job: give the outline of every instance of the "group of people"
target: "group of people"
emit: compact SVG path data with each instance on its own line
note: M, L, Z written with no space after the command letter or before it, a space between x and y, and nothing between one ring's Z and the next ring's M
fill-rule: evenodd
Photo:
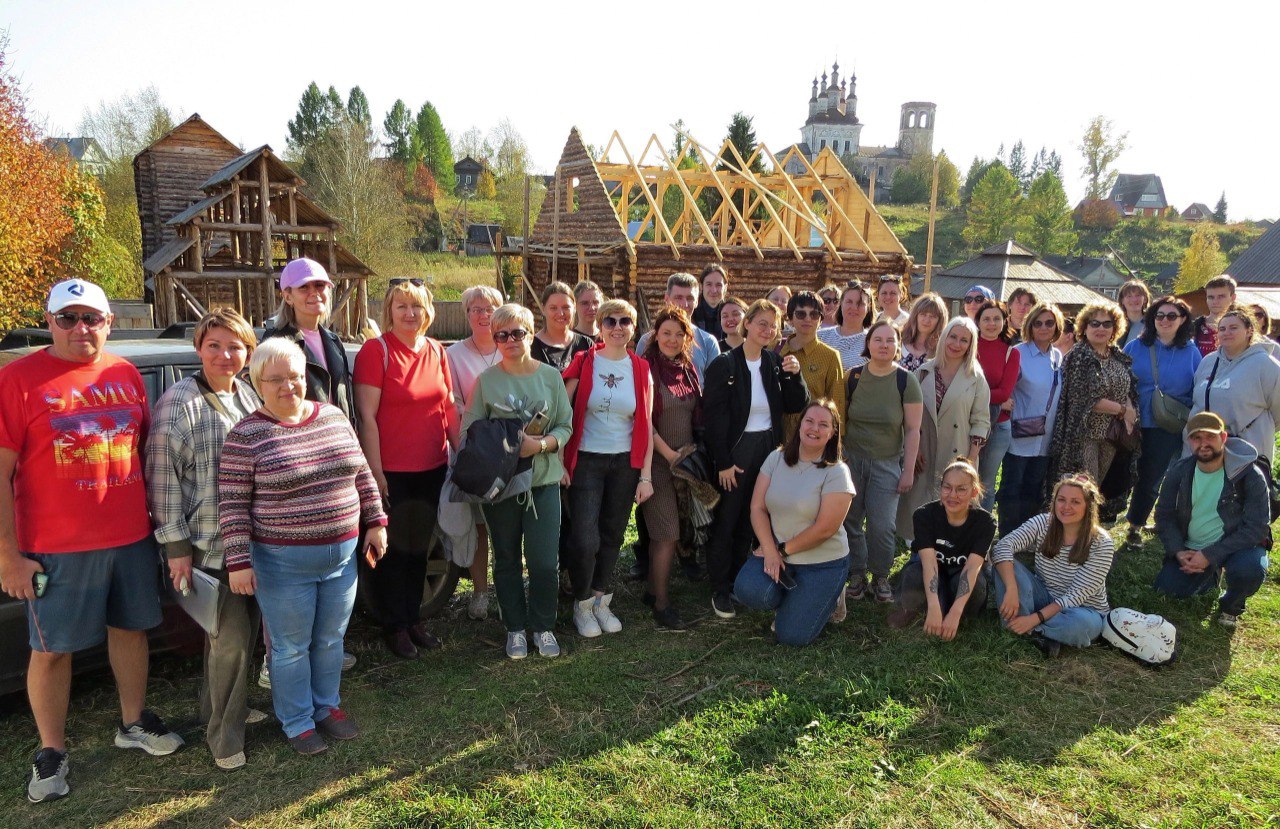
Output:
M936 294L910 299L901 279L793 291L783 285L752 303L732 296L724 267L671 275L650 331L637 338L638 309L588 281L548 284L538 299L541 318L486 286L462 293L470 336L447 347L427 335L436 312L423 280L391 279L383 302L382 334L363 343L350 370L340 339L325 327L334 285L321 264L298 258L281 271L281 310L261 340L246 320L227 308L208 312L193 332L201 370L168 389L151 409L138 370L103 350L114 317L100 287L75 278L52 288L45 313L53 344L0 370L0 589L26 602L32 651L27 686L41 741L27 789L33 803L68 794L65 728L73 652L106 641L122 704L115 745L163 756L183 741L145 707L148 629L160 623L159 555L176 592L189 592L198 570L218 583L217 621L207 638L200 700L210 751L219 769L244 766L245 725L266 718L246 704L258 640L266 640L274 711L293 749L311 755L361 732L340 701L343 643L360 579L367 579L388 649L404 659L441 644L420 619L428 547L438 532L470 554L470 618L488 618L490 565L510 659L557 656L557 593L566 593L577 634L590 638L622 631L613 585L624 534L635 508L638 574L648 579L643 599L660 629L686 626L668 591L673 568L708 581L714 615L730 619L740 606L772 612L777 642L805 646L863 597L896 604L887 622L951 640L993 591L1001 623L1048 653L1093 642L1102 629L1113 546L1100 513L1108 486L1129 491L1130 542L1138 543L1152 506L1166 558L1155 587L1177 596L1213 591L1226 571L1219 620L1233 626L1266 574L1270 513L1270 464L1280 403L1280 366L1254 315L1234 304L1229 277L1209 283L1209 318L1195 319L1179 298L1151 299L1141 282L1125 285L1120 302L1085 305L1070 327L1059 309L1020 290L1006 304L976 285L954 319ZM506 434L495 446L525 472L521 485L453 504L468 441ZM890 584L899 536L912 553Z

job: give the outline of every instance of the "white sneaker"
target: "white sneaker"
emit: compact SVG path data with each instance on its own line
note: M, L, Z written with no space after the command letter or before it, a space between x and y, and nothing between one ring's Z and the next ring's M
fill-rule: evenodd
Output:
M266 721L268 716L265 712L258 709L249 708L246 714L245 725L254 725Z
M550 658L560 656L561 650L555 637L551 631L542 631L533 633L535 643L539 651L540 656Z
M223 758L215 758L214 762L217 768L226 771L233 771L243 767L246 763L245 753L241 751L229 757Z
M593 614L600 630L606 633L618 633L622 631L622 623L610 609L610 603L614 594L607 594L595 598L592 608Z
M1236 628L1239 622L1239 615L1237 615L1221 612L1218 618L1218 623L1222 626L1231 629Z
M53 748L45 747L36 754L33 760L32 771L27 790L29 802L36 803L58 799L69 794L70 790L67 780L69 765L67 752L59 752Z
M113 744L120 749L138 748L153 756L165 756L173 753L185 744L183 738L170 730L159 717L149 710L144 709L139 720L117 730Z
M484 620L488 617L489 599L489 595L487 591L473 592L468 604L468 609L467 614L470 619L477 620Z
M586 638L592 638L600 636L602 632L601 627L594 612L595 598L589 598L581 601L574 601L573 620L579 634Z
M262 666L258 680L259 687L270 690L271 688L271 683L269 667L269 660L268 656L264 655Z
M505 650L507 656L511 659L522 659L526 657L528 652L526 632L522 631L517 631L513 632L508 632Z

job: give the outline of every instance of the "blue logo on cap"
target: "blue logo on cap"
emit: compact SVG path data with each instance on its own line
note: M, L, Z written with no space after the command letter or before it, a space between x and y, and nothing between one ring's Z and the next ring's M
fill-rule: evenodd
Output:
M68 288L68 293L74 296L83 296L84 292L84 288L82 284L77 282L78 283L72 283Z

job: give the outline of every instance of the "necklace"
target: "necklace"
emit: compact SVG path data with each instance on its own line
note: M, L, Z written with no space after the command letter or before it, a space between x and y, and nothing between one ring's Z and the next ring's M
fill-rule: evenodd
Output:
M493 352L487 355L482 353L472 336L468 338L466 342L473 351L485 361L487 367L491 367L499 361L500 357L500 352L496 345Z

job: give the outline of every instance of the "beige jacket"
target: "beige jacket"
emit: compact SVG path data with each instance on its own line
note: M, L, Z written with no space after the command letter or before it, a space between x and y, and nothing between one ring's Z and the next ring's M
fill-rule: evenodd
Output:
M940 410L935 407L936 393L936 358L923 363L918 372L924 400L924 415L921 427L920 453L922 474L918 474L911 490L899 499L898 520L898 534L907 540L914 536L912 516L918 507L938 498L941 473L956 456L969 454L971 437L987 438L990 428L990 389L980 367L972 378L959 371L945 393Z

